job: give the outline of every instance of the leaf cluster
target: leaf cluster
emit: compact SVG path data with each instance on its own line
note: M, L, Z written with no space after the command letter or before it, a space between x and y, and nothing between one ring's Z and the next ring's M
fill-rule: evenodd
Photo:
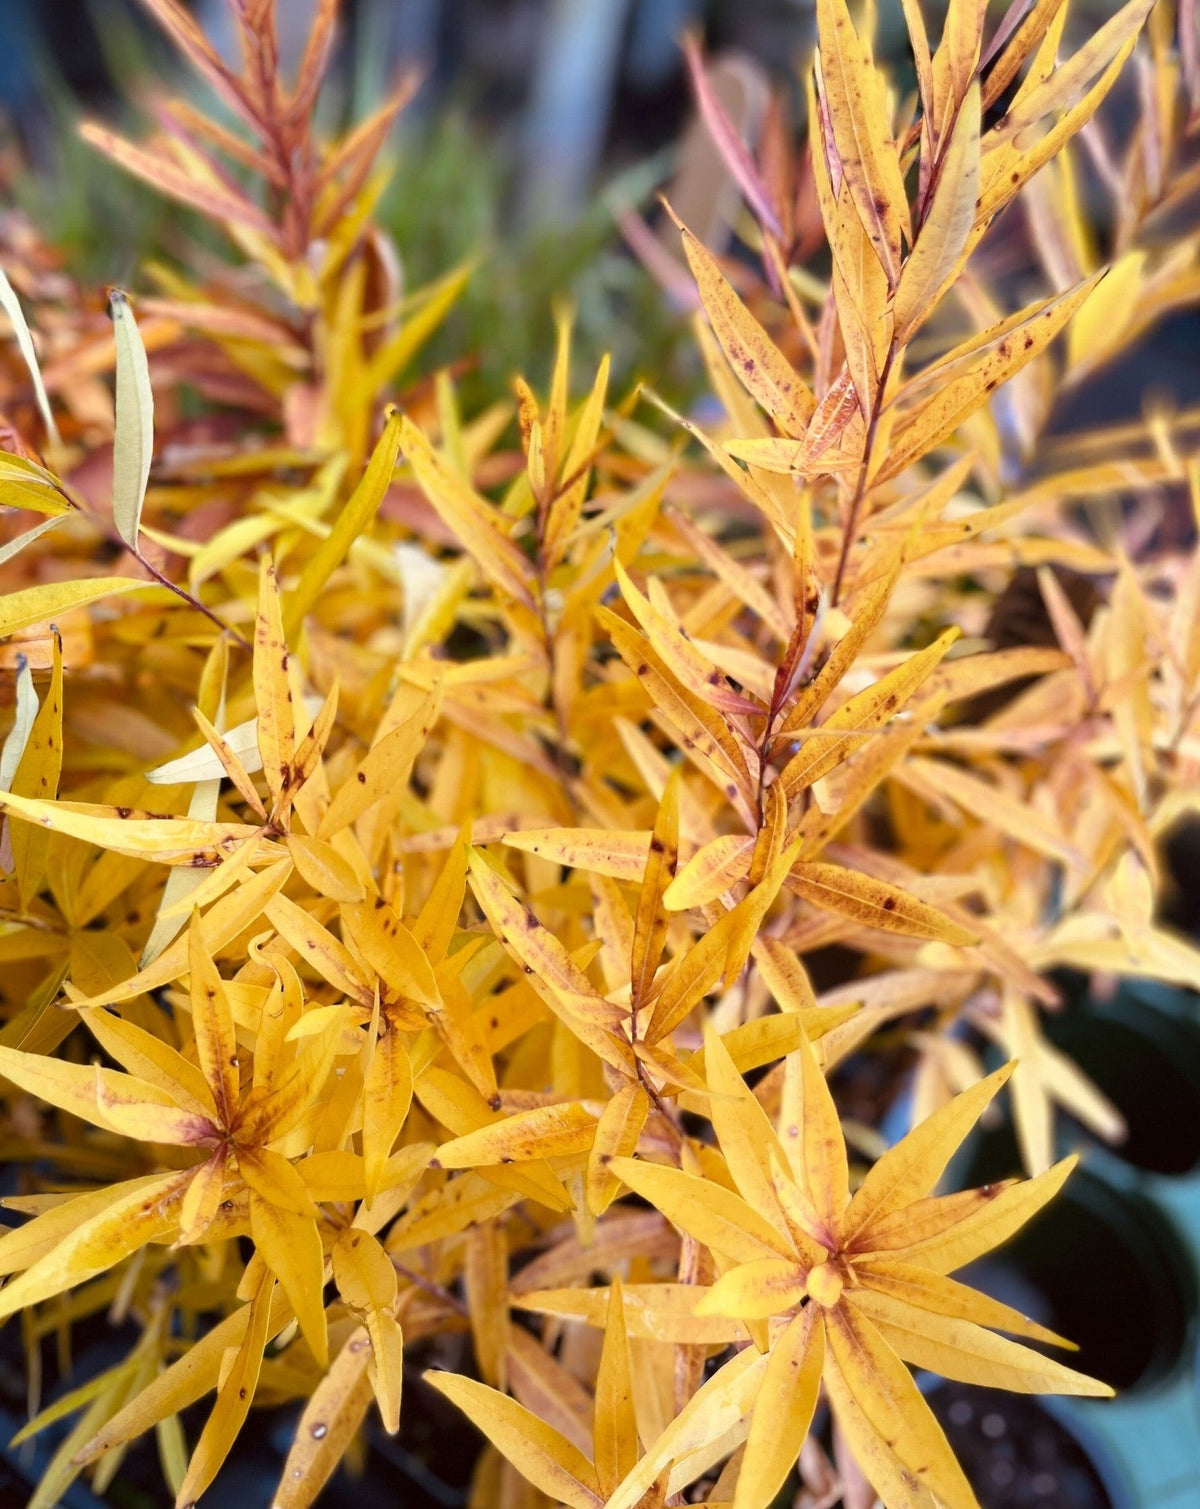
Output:
M271 0L238 0L243 70L228 69L175 0L145 0L239 123L166 106L147 145L87 128L98 148L223 229L243 260L158 278L156 298L113 295L108 338L18 296L47 286L18 262L5 289L27 415L0 456L2 503L41 519L4 550L16 583L0 600L13 701L0 767L1 1145L28 1174L0 1248L0 1314L20 1316L28 1349L102 1311L139 1323L130 1357L37 1414L31 1432L78 1413L35 1502L50 1506L84 1467L103 1489L132 1441L152 1429L178 1506L206 1494L255 1404L304 1403L275 1503L310 1505L374 1411L388 1432L403 1420L403 1360L440 1336L468 1341L473 1371L426 1375L485 1434L472 1503L644 1508L692 1500L767 1509L792 1470L824 1398L847 1460L890 1509L971 1509L976 1500L908 1369L1035 1393L1109 1390L1023 1343L1070 1344L949 1275L1004 1241L1056 1193L1074 1160L1055 1161L1057 1106L1118 1139L1120 1113L1041 1032L1061 966L1197 985L1200 955L1156 922L1159 838L1195 805L1200 689L1200 569L1195 552L1156 545L1143 510L1200 494L1187 417L1157 413L1115 435L1047 442L1051 398L1199 292L1196 232L1160 239L1188 179L1187 79L1161 12L1138 0L1072 46L1064 4L1040 0L985 38L983 5L955 0L932 50L917 5L905 5L920 87L901 100L841 0L820 0L807 139L797 156L777 126L757 163L734 138L696 68L702 105L744 192L762 279L726 265L681 229L701 308L694 330L721 416L704 427L644 391L613 392L607 359L577 388L570 312L560 311L547 391L516 379L512 402L465 414L451 370L400 395L394 385L462 288L465 269L398 301L377 225L377 154L403 96L332 144L308 125L337 7L322 3L298 79L277 78ZM1093 149L1123 201L1107 274L1073 195L1076 142L1140 45L1144 110L1123 158ZM1028 1178L961 1192L939 1188L956 1150L1006 1082ZM911 1131L892 1147L837 1108L833 1092L868 1054L911 1082ZM1016 200L1030 218L1040 294L1012 312L992 224ZM1019 572L1035 582L1044 623L999 631L995 606ZM185 1444L180 1412L216 1393L198 1440ZM61 350L40 368L24 304ZM116 411L96 416L112 368Z

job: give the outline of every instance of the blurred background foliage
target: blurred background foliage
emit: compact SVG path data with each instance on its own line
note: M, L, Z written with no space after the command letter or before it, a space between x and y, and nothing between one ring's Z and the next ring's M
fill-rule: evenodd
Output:
M772 88L782 87L799 115L801 66L813 46L814 22L810 0L345 0L336 64L319 108L329 129L370 113L403 68L417 66L424 84L394 133L394 175L379 222L394 236L407 286L421 286L473 254L482 266L427 354L431 365L470 355L471 368L457 370L468 406L507 393L518 370L539 384L548 377L550 310L555 297L568 296L577 307L576 341L584 369L610 350L619 387L645 377L683 400L704 390L684 310L668 297L627 247L616 217L631 206L655 219L654 195L668 186L689 224L707 223L707 241L722 250L738 202L707 133L692 121L693 106L679 40L688 28L700 32L721 74L723 102L748 138L755 138ZM81 116L98 116L137 140L145 130L156 90L203 91L134 0L4 0L5 46L0 51L0 193L31 220L83 281L137 284L137 270L151 255L168 258L207 236L204 226L97 155L75 132ZM891 56L902 83L911 71L899 0L877 0L880 51ZM280 8L281 49L293 65L307 32L313 0L290 0ZM207 32L230 52L236 47L228 0L187 0ZM1076 24L1112 13L1109 0L1075 6ZM940 5L930 4L930 25L936 31Z

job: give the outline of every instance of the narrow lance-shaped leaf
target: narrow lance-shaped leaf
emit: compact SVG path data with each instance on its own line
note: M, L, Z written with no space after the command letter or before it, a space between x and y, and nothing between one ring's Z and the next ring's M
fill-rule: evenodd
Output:
M588 1159L585 1180L585 1192L588 1209L595 1216L601 1215L618 1193L619 1181L611 1171L611 1162L616 1157L632 1157L649 1113L649 1098L642 1084L628 1082L620 1087L607 1103L597 1124Z
M662 1470L674 1463L681 1468L685 1485L691 1478L687 1475L689 1462L706 1445L734 1435L749 1417L769 1362L768 1355L760 1355L750 1346L731 1359L700 1387L609 1498L605 1509L634 1509L652 1488ZM728 1449L739 1444L734 1438Z
M778 780L789 797L813 784L837 765L859 745L857 735L881 726L902 709L935 670L959 636L959 631L953 628L944 632L933 644L911 656L868 688L852 697L821 724L822 735L808 738L781 771ZM848 736L843 741L829 736L842 730Z
M941 1429L906 1368L866 1316L846 1302L827 1313L828 1342L838 1368L863 1413L900 1460L948 1509L979 1509L977 1500Z
M0 791L8 791L24 754L39 712L39 704L32 673L27 660L23 656L19 663L15 686L15 705L12 724L0 752Z
M114 437L112 502L114 522L121 537L133 550L137 551L141 517L150 471L154 439L153 404L146 351L126 294L114 288L109 294L109 313L113 322L116 356L115 433Z
M764 228L777 238L782 238L784 233L767 187L707 76L701 51L694 36L689 33L683 37L683 48L698 106L722 159Z
M1009 1063L955 1098L909 1132L898 1144L883 1154L869 1170L846 1212L844 1239L849 1244L884 1217L930 1194L956 1150L997 1092L1010 1077L1014 1066ZM858 1243L870 1250L868 1237Z
M391 483L400 447L401 420L398 413L391 411L361 479L339 513L332 529L305 566L299 581L286 600L283 617L283 628L288 637L293 636L316 603L326 583L348 554L352 545L370 526Z
M502 840L505 845L590 874L607 876L630 883L640 881L646 871L651 835L645 831L623 831L599 828L540 828L506 833Z
M936 380L939 372L946 368L944 381L912 409L897 416L887 459L880 469L880 479L894 476L939 444L985 403L995 389L1007 382L1046 349L1082 305L1101 275L1096 275L1065 294L1049 299L1003 322L974 343L977 354L951 352L937 367L921 373L921 387ZM897 400L903 402L904 389Z
M483 1434L510 1460L535 1488L573 1509L600 1509L601 1503L595 1469L583 1454L559 1433L519 1403L474 1380L447 1372L426 1372L426 1381L462 1410Z
M797 1459L815 1412L825 1354L825 1325L819 1305L811 1304L793 1318L773 1346L756 1404L735 1492L734 1509L765 1509L772 1503Z
M61 438L50 405L32 337L18 298L6 274L0 268L0 305L10 320L24 361L33 384L37 403L51 441L56 446L61 445Z
M250 1302L248 1324L233 1356L231 1365L218 1390L218 1397L190 1459L187 1473L176 1499L176 1509L185 1509L196 1502L211 1484L228 1455L249 1413L258 1382L268 1335L274 1279L266 1269L260 1269L261 1277Z
M50 582L18 590L0 597L0 637L5 637L35 625L59 619L68 611L111 597L144 590L151 598L160 598L167 589L139 578L101 576L96 578L63 582Z
M632 1372L620 1279L615 1276L609 1291L603 1345L596 1383L595 1438L595 1463L600 1490L606 1496L612 1493L623 1478L633 1469L638 1457L638 1435L633 1403Z
M668 922L664 895L673 881L678 858L679 828L679 795L682 773L677 767L668 778L662 797L651 840L635 917L631 962L631 999L637 1006L645 1001L659 964L666 940Z
M478 902L506 949L521 963L542 1000L565 1022L568 1028L604 1060L618 1067L625 1065L628 1055L614 1034L621 1027L623 1012L601 997L561 943L544 929L534 914L515 899L484 857L474 852L470 858L471 884Z
M345 1303L365 1325L370 1341L369 1376L376 1395L384 1427L392 1435L399 1427L403 1364L402 1353L403 1339L394 1314L397 1292L396 1270L380 1243L367 1232L351 1228L342 1232L334 1245L332 1259L334 1279Z
M822 79L833 135L845 179L868 237L892 287L899 279L902 237L910 236L908 206L895 143L886 118L881 80L856 33L845 0L817 0L817 20Z
M14 730L21 740L18 763L10 781L0 780L0 789L7 787L17 795L48 799L57 797L64 756L63 721L63 652L61 636L56 632L53 637L51 679L29 732L21 728L22 694L18 693L18 720ZM9 830L19 897L26 906L38 892L44 880L49 841L46 830L32 824L18 823ZM6 740L4 758L8 756L9 746ZM23 676L28 680L29 673L26 665Z
M292 780L292 761L295 751L295 721L288 675L289 657L281 613L279 586L274 565L265 559L260 571L257 618L255 625L253 676L256 703L258 707L257 740L267 782L275 809L282 802Z
M1095 30L1088 39L1066 62L1060 64L1047 78L1017 101L989 136L989 145L1001 139L1016 136L1049 113L1070 110L1085 91L1141 29L1153 5L1153 0L1128 0L1127 4Z
M614 1158L610 1165L611 1171L676 1225L711 1248L742 1263L764 1257L794 1257L788 1242L773 1225L739 1196L724 1187L683 1171L629 1158Z
M789 872L788 885L807 901L822 909L835 912L863 925L920 938L936 940L958 946L966 946L978 941L977 936L936 908L887 882L845 867L821 862L801 862Z
M685 253L697 283L700 298L720 344L740 381L787 435L800 439L816 406L813 395L794 368L736 294L711 254L691 232L681 226Z
M1111 1398L1112 1388L1018 1343L995 1335L969 1320L932 1313L879 1292L871 1284L855 1296L855 1306L873 1321L883 1336L904 1360L962 1382L1026 1393L1057 1393Z
M981 111L978 80L970 84L939 167L930 207L918 231L915 246L904 264L895 296L895 339L905 344L961 269L974 221L979 182Z
M402 422L401 439L405 455L428 499L484 573L500 590L530 607L534 601L532 569L527 559L509 537L502 526L503 515L486 503L465 480L456 474L437 454L424 436L406 417Z

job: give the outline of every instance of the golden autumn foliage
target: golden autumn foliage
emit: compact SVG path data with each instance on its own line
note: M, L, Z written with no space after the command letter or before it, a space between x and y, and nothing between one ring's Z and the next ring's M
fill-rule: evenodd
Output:
M1120 1114L1042 1032L1062 967L1200 986L1200 953L1158 924L1159 843L1200 791L1200 555L1156 540L1145 511L1168 496L1200 513L1194 417L1157 410L1112 435L1049 437L1051 407L1169 312L1200 301L1200 231L1179 227L1191 189L1195 48L1177 48L1168 5L1132 0L1090 36L1061 0L1019 5L993 30L975 0L951 0L935 48L916 0L904 0L918 88L905 98L844 0L819 0L805 139L797 149L775 111L758 162L732 134L688 42L701 107L747 201L741 228L760 269L722 262L680 227L701 310L694 331L720 413L708 424L571 366L571 317L560 314L550 388L464 415L448 372L399 388L469 273L405 294L374 210L387 177L379 158L410 81L372 118L329 142L310 127L338 7L322 0L296 80L278 78L272 0L237 5L244 68L232 72L176 0L143 0L220 99L220 115L168 100L148 143L84 127L93 146L224 230L236 260L145 269L143 296L99 298L49 274L35 246L6 255L0 504L21 522L0 553L8 731L0 758L0 1146L28 1174L0 1243L0 1316L19 1316L28 1350L105 1311L141 1327L128 1359L36 1414L28 1433L77 1414L34 1501L50 1507L80 1470L110 1482L130 1441L153 1430L176 1504L205 1495L255 1404L304 1403L274 1503L311 1505L374 1409L389 1433L404 1421L403 1357L452 1332L468 1336L474 1372L427 1375L485 1436L472 1503L646 1509L683 1500L767 1509L792 1470L820 1402L886 1509L971 1509L976 1498L908 1369L1027 1392L1108 1393L1098 1382L1019 1342L1070 1343L949 1275L1003 1242L1057 1193L1072 1160L1054 1161L1057 1108L1117 1140ZM893 1054L893 1090L911 1068L911 1130L890 1149L841 1118L830 1089L855 1053ZM956 1149L1005 1085L1029 1178L959 1192L940 1188ZM1013 578L1034 580L1047 633L1001 635L997 610ZM1118 153L1100 108L1132 65L1142 70L1136 127ZM1030 230L1021 277L994 250L1017 202ZM1084 211L1085 182L1115 207L1103 246ZM187 1443L179 1414L211 1395L206 1424Z

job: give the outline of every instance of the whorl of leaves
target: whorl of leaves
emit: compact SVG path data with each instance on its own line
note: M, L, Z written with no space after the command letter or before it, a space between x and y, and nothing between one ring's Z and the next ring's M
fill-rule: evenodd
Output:
M1193 9L1133 0L1089 37L1060 0L1018 5L991 35L978 0L951 0L936 49L906 0L918 90L902 99L842 0L818 0L805 141L795 149L775 107L757 160L735 136L688 42L701 108L750 208L742 229L762 268L726 265L681 229L702 309L695 335L723 416L708 429L610 387L607 363L576 393L564 313L549 392L464 416L450 375L395 389L467 274L403 295L395 252L371 218L386 177L377 162L409 81L368 121L327 143L310 126L337 10L322 0L296 80L279 79L272 0L236 0L243 69L224 63L177 0L144 1L221 101L220 117L166 98L149 143L85 127L95 147L225 230L238 260L145 270L158 292L133 301L76 289L28 234L8 236L0 504L41 518L5 547L0 619L12 718L0 761L1 1145L28 1173L0 1247L0 1314L21 1315L26 1347L102 1311L141 1326L130 1356L38 1414L28 1431L77 1415L33 1502L46 1509L86 1467L103 1490L131 1440L153 1429L179 1506L207 1492L255 1403L305 1402L275 1504L310 1505L375 1408L389 1432L403 1421L402 1358L431 1337L464 1332L473 1371L427 1375L487 1436L471 1502L644 1509L680 1499L765 1509L795 1465L823 1389L848 1463L891 1509L971 1509L976 1500L907 1367L1007 1389L1105 1394L1108 1388L1008 1337L1062 1345L1062 1338L948 1276L1018 1230L1070 1172L1054 1155L1058 1106L1116 1140L1120 1115L1041 1031L1057 966L1200 985L1200 956L1156 922L1157 841L1197 801L1200 565L1157 526L1163 499L1200 501L1195 415L1158 412L1111 435L1044 438L1055 401L1200 292L1199 234L1180 225L1199 171L1188 158L1198 87ZM914 1064L911 1131L893 1147L840 1118L825 1077L856 1051ZM1029 1179L939 1194L950 1158L1006 1080ZM1036 583L1034 623L998 634L994 607L1014 572ZM1118 153L1098 108L1133 72L1138 120ZM185 1443L179 1412L216 1392L199 1439ZM1103 249L1082 209L1086 194L1112 202ZM809 973L832 956L855 961L831 981Z

